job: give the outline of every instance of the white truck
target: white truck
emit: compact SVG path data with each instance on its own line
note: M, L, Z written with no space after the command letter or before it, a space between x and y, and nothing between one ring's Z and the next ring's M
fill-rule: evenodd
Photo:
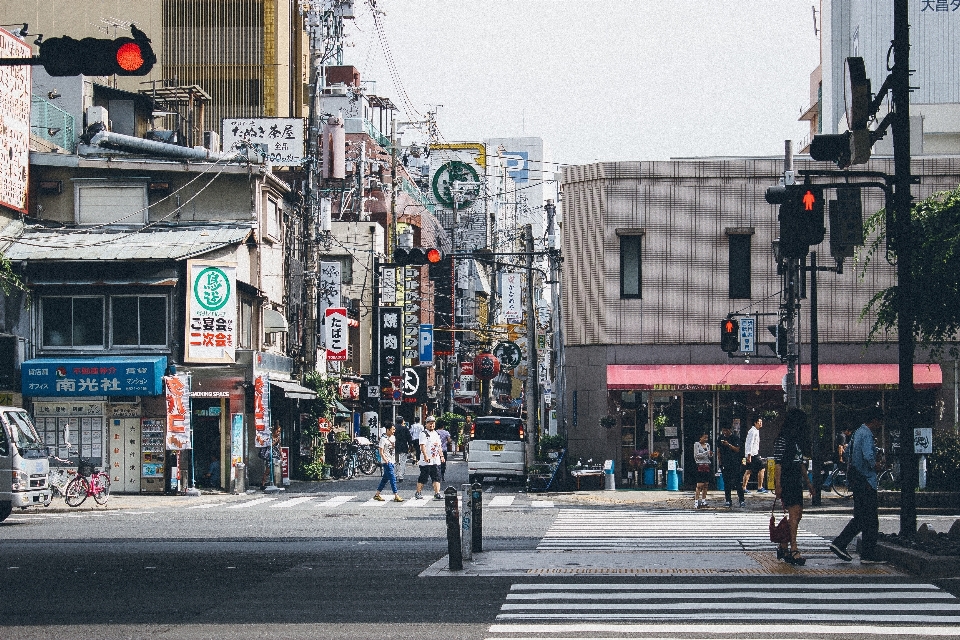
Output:
M0 521L6 519L15 507L23 508L33 505L49 506L52 496L48 483L49 461L49 451L39 437L28 414L21 408L0 405Z

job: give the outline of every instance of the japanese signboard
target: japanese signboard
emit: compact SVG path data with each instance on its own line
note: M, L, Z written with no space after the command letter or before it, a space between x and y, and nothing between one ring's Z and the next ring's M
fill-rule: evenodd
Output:
M174 376L165 376L163 379L166 390L167 420L167 426L166 449L178 451L192 448L191 439L190 390L190 376L181 374Z
M225 151L244 145L252 145L258 149L268 163L277 166L300 166L304 159L304 124L302 119L292 118L246 118L244 119L224 119L222 125L222 144Z
M397 270L394 268L383 268L381 276L381 303L393 305L397 303L397 283L396 274Z
M418 357L420 364L431 364L433 361L433 324L420 324L419 333L419 353Z
M460 373L459 379L463 382L470 382L474 380L474 361L468 361L459 363Z
M380 307L379 324L380 343L379 348L380 376L401 376L402 365L401 360L402 336L402 307Z
M325 317L326 310L331 307L341 307L341 293L342 281L341 268L342 266L340 262L322 262L320 264L320 276L317 295L320 308L320 314Z
M502 273L500 276L500 288L503 304L503 308L504 320L509 323L514 322L519 322L523 319L522 298L522 278L521 274L513 273Z
M346 361L347 357L349 336L346 307L332 307L326 309L324 318L326 357L328 361Z
M742 316L738 318L739 330L739 351L746 353L756 353L756 318L749 316Z
M933 454L933 445L932 440L933 436L933 432L932 428L914 428L914 453L919 454Z
M255 447L262 448L270 446L271 436L269 427L270 421L269 382L269 375L265 373L257 375L254 379L254 414L255 436Z
M23 396L129 396L160 395L162 391L162 377L167 365L166 356L150 357L59 358L44 358L25 361L21 367L21 377Z
M187 313L185 362L212 363L234 363L237 334L236 317L237 310L236 265L195 260L189 260L187 268L190 288L187 304Z
M29 159L31 93L31 67L27 65L0 66L0 146L3 151L3 161L0 173L0 203L26 214L26 202ZM0 58L31 58L31 48L5 30L0 29Z

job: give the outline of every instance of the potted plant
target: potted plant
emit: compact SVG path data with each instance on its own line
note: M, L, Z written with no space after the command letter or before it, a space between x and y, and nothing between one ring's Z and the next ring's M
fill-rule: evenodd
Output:
M617 423L617 419L615 416L607 415L601 417L599 421L601 427L608 429L613 428Z

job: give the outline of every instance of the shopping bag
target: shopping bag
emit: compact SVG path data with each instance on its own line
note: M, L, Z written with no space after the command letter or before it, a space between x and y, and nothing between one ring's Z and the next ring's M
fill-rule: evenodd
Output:
M789 521L786 512L778 524L775 520L774 510L777 502L775 498L771 512L769 524L770 540L775 543L781 544L790 542L791 534Z

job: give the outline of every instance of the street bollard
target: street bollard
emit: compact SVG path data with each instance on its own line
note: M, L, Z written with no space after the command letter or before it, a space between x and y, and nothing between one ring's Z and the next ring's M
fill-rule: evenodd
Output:
M465 560L472 560L472 544L473 540L472 513L472 493L470 485L465 484L461 485L462 497L462 512L461 517L462 521L461 542L462 558Z
M482 552L482 499L482 485L476 481L471 487L473 516L472 521L473 527L472 550L478 552Z
M453 571L458 571L463 569L463 560L461 552L460 522L457 490L453 487L448 487L445 491L445 504L449 561L449 569Z

